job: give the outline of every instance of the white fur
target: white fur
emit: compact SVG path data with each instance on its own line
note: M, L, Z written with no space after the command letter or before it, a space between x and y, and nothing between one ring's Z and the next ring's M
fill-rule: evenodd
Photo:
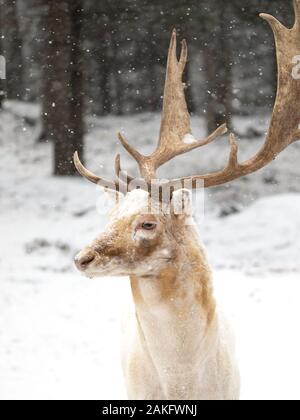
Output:
M239 400L239 375L234 354L234 341L226 322L222 317L217 317L207 334L205 322L205 315L198 306L193 305L191 292L185 299L190 300L191 309L189 314L183 314L181 319L175 316L171 306L175 304L179 310L184 301L164 303L146 308L136 305L127 320L124 330L122 357L128 395L128 399L175 400ZM157 291L154 279L146 281L141 278L142 294L151 301L157 299Z
M160 216L157 220L160 230L147 232L136 228L139 224L140 217L148 210L149 194L141 190L133 190L116 208L110 224L104 233L89 247L79 255L79 259L96 249L95 258L85 271L88 276L130 276L134 292L135 306L128 321L123 349L123 365L129 399L158 400L234 400L239 398L239 376L237 366L235 362L233 341L224 322L215 311L215 304L211 290L211 274L204 251L194 226L184 223L192 218L192 203L190 190L179 190L174 193L171 205L173 209L180 206L183 211L181 216ZM123 236L122 242L126 252L106 254L104 250L114 246L115 238L125 233L133 236ZM148 255L143 247L143 241L160 239ZM123 221L124 230L120 231L119 219ZM136 215L136 219L132 220L131 215ZM127 240L130 245L127 250Z
M140 189L136 189L128 193L125 198L121 203L117 211L118 218L125 218L143 211L143 210L147 209L149 197L149 193L145 191Z

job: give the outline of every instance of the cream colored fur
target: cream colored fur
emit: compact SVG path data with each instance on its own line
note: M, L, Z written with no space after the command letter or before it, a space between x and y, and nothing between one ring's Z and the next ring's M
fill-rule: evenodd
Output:
M76 258L77 264L87 255L93 254L94 260L83 270L90 277L109 275L126 275L130 276L135 311L129 316L124 332L123 365L127 391L129 399L218 400L237 400L239 396L239 374L235 360L233 339L227 325L218 313L212 290L212 275L195 227L191 222L191 206L188 193L182 190L174 194L172 208L178 206L178 200L184 204L184 214L178 215L162 211L160 215L145 215L145 192L135 191L127 195L124 200L113 213L111 222L104 233ZM144 221L154 221L157 225L154 231L145 231L140 227Z

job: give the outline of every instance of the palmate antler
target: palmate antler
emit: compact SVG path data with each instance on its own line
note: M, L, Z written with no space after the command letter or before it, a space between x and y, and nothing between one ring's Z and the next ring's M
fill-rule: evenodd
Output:
M278 154L291 144L300 138L300 80L292 76L296 57L300 55L300 0L294 0L295 22L293 28L288 29L272 16L267 14L259 15L271 25L275 36L278 67L278 81L277 94L272 117L265 143L257 154L250 159L242 163L238 163L238 145L234 135L230 134L230 143L231 149L228 163L223 171L208 174L183 177L163 184L166 188L172 184L179 188L189 183L193 188L197 188L199 179L203 181L205 187L211 187L221 185L259 170L275 159ZM177 60L176 31L174 30L172 35L168 59L161 127L159 141L156 149L152 155L144 156L133 148L120 133L119 138L124 147L138 163L141 175L147 188L151 181L156 179L156 172L158 168L170 160L177 156L208 144L227 132L225 124L204 140L197 140L193 138L191 133L190 118L187 107L182 79L187 60L187 45L183 40L181 55L179 61ZM87 171L84 175L85 169L76 155L75 164L80 173L91 181L102 184L103 180ZM119 155L116 160L116 171L119 178L118 184L124 182L120 176L122 174ZM129 185L132 177L125 182Z
M123 136L119 132L119 139L124 147L138 163L140 169L141 177L148 182L156 178L156 170L161 166L176 156L183 154L200 147L206 145L227 132L227 129L225 124L220 127L206 139L191 142L192 136L190 121L190 117L187 106L185 96L185 85L182 81L184 71L187 61L187 45L185 39L182 43L181 55L179 62L177 59L177 52L176 31L174 30L172 34L168 57L166 81L165 86L162 117L159 141L155 152L150 156L144 156L131 147Z

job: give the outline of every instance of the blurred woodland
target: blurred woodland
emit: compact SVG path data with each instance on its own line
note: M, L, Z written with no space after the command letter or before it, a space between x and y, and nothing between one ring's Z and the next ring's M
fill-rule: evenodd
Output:
M1 55L5 56L7 63L7 80L2 81L2 99L26 101L40 103L43 128L40 141L51 141L54 145L54 174L59 175L74 175L75 171L72 161L73 152L77 150L84 156L85 115L102 116L112 114L119 115L146 112L158 112L161 108L167 51L172 28L176 27L180 38L187 38L189 46L189 61L186 75L188 104L192 113L205 116L209 132L225 121L229 124L233 115L247 115L270 111L273 104L276 85L276 65L273 36L267 24L258 17L259 12L269 12L288 25L293 24L292 0L124 0L0 0Z

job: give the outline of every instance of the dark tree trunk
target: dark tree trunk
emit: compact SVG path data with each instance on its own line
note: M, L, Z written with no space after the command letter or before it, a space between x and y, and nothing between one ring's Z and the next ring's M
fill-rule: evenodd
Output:
M122 80L123 74L122 76L122 71L118 72L122 67L122 63L119 62L118 57L118 46L114 39L112 39L112 55L114 58L115 63L113 72L115 89L115 99L113 109L114 107L114 113L117 115L122 115L123 113L123 103L124 95L123 97L124 91L124 84Z
M3 107L3 102L5 99L5 81L4 79L0 79L0 109L4 108Z
M78 146L76 150L82 154L83 150L84 126L84 110L83 69L83 52L82 43L83 13L82 0L73 0L72 4L71 17L72 22L71 33L72 44L71 59L72 64L71 67L71 82L72 96L70 104L71 110L70 109L71 117L70 125L71 131L70 136L74 139L70 142Z
M101 65L104 33L105 29L105 18L101 10L98 10L99 4L98 7L92 9L85 13L84 25L82 30L87 40L88 51L85 51L84 58L86 63L85 72L86 70L85 87L88 92L91 102L89 111L90 111L97 115L103 115L103 108L101 88Z
M4 57L5 56L0 56L0 109L4 108L3 107L3 101L5 100L6 96L6 61ZM0 53L1 55L2 48L1 43L0 46Z
M147 37L144 41L144 50L141 49L137 56L137 60L140 60L140 56L144 57L146 68L147 80L146 78L147 88L147 99L145 105L146 105L144 110L148 110L152 112L156 112L161 109L163 90L160 89L158 78L160 78L157 69L157 54L156 52L157 48L154 36L153 29L153 22L151 21L147 29Z
M112 112L113 104L111 92L111 57L109 43L110 45L109 35L108 33L104 34L102 53L101 56L102 57L100 69L101 75L101 80L100 84L101 86L102 108L102 114L107 115Z
M42 142L52 141L54 137L54 128L53 124L55 124L54 106L57 102L55 97L56 93L54 89L55 66L54 59L52 54L56 54L57 48L54 43L54 35L56 30L53 26L54 24L50 15L53 12L48 4L48 0L43 0L47 9L47 11L44 16L44 24L47 32L44 37L43 42L45 46L45 54L42 59L43 79L44 79L43 86L43 91L41 95L42 107L42 131L38 140Z
M206 88L206 107L207 129L209 133L215 130L217 127L226 122L229 128L231 123L232 111L232 74L231 51L229 38L227 32L227 25L230 25L226 18L228 13L225 2L222 2L215 11L215 22L213 34L210 27L206 32L208 37L207 42L207 47L204 51L204 63L207 83Z
M2 38L1 39L1 54L6 58L6 83L4 84L7 98L12 99L21 99L23 96L23 69L22 46L22 39L20 33L18 15L17 4L17 0L0 0L0 29Z
M77 150L83 159L83 123L82 110L83 106L82 89L82 75L80 55L81 9L81 2L77 1L71 5L66 1L52 0L49 4L49 8L46 20L46 27L49 38L47 43L46 62L44 68L45 91L44 112L45 133L48 139L52 139L54 144L54 175L75 175L76 171L73 162L73 154Z

